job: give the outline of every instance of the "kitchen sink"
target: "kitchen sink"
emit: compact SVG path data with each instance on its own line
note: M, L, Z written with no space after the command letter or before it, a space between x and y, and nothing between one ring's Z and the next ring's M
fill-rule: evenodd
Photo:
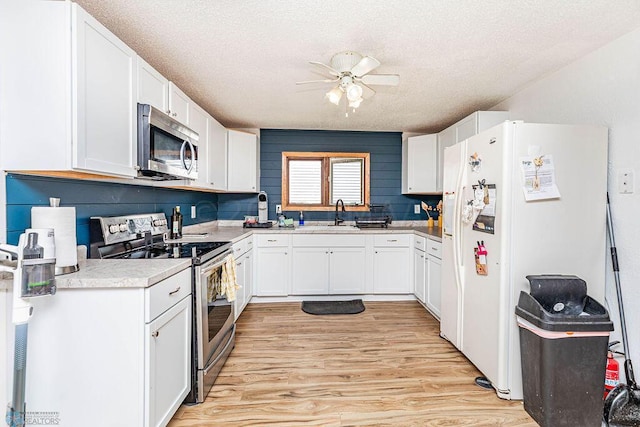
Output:
M329 233L342 232L355 232L360 230L358 227L350 225L335 225L331 224L329 225L308 225L300 226L295 228L296 231L325 231Z

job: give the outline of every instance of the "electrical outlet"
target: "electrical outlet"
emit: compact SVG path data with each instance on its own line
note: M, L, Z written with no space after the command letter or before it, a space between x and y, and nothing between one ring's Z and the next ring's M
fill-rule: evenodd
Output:
M276 206L276 214L281 214L282 212L282 205L278 204Z
M634 177L633 170L629 169L619 171L618 176L618 187L619 193L624 194L628 194L633 193L634 189Z
M196 207L197 206L193 205L191 207L191 218L194 219L196 218Z
M414 207L414 214L420 214L420 206L419 204L415 204Z

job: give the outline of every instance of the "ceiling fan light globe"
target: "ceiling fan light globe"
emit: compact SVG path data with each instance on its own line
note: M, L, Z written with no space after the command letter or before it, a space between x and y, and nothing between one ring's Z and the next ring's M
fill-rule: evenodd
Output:
M354 110L359 107L363 99L361 98L359 98L355 100L349 102L349 107L353 108Z
M342 96L343 91L339 87L335 87L330 91L326 93L326 96L330 102L336 105L339 105L340 100Z
M362 99L362 95L363 91L362 87L356 84L352 84L347 87L346 92L348 100L352 102Z

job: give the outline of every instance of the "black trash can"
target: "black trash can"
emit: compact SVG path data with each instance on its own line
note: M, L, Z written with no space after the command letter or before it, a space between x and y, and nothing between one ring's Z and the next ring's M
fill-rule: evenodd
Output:
M531 286L531 293L521 292L516 310L520 341L524 408L541 427L573 426L578 427L600 427L602 422L604 381L609 334L613 329L607 310L600 304L587 295L587 284L577 276L550 275L527 276Z

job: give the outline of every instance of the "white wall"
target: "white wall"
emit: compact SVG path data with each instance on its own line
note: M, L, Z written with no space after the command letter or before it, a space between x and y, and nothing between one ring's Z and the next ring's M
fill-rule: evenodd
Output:
M639 28L562 69L535 82L515 95L493 107L494 110L509 110L511 119L521 119L527 122L605 125L609 128L609 170L608 189L610 197L616 246L620 263L620 273L631 356L636 366L640 366L640 307L640 190L638 176L640 172L640 30ZM607 303L617 329L611 338L620 339L620 331L614 280L610 260L607 258ZM625 169L633 169L635 177L634 194L618 194L618 172ZM584 189L586 197L589 189Z

